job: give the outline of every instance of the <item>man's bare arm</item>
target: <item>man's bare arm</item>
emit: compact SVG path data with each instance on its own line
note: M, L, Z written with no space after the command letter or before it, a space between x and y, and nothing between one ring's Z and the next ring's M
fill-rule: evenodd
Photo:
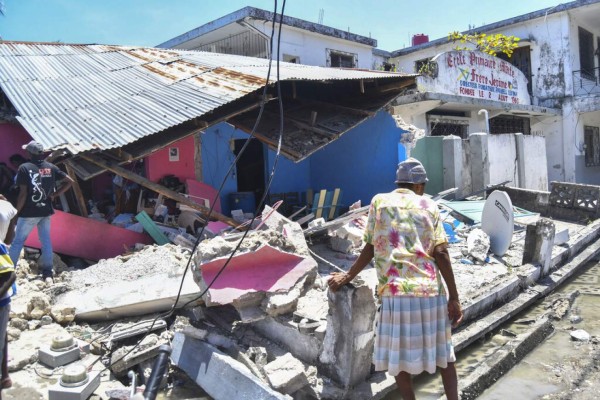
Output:
M23 184L19 184L19 191L16 208L18 213L20 213L23 208L25 204L27 193L27 185Z

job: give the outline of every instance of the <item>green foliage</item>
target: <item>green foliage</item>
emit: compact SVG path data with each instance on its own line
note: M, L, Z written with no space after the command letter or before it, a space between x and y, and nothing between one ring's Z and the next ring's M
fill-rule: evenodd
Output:
M475 47L475 49L493 56L500 52L505 54L510 57L515 49L517 48L520 38L513 36L507 36L503 34L489 34L481 33L465 34L455 31L449 34L448 38L454 43L469 43ZM455 47L456 50L470 50L470 48L458 45L460 46Z

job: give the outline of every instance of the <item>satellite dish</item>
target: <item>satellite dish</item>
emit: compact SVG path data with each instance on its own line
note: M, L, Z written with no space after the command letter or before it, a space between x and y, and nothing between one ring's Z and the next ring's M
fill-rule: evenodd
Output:
M485 203L483 209L481 227L483 231L487 233L490 238L490 248L491 252L498 256L503 256L508 249L512 241L514 225L514 219L512 203L509 196L506 192L496 190L490 194Z

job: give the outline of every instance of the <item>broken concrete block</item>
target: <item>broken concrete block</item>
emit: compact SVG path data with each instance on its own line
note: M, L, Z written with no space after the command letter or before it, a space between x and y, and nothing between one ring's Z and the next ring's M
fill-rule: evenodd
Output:
M172 345L173 351L171 355L172 361L200 386L215 400L246 399L279 400L291 400L290 396L276 392L249 371L244 365L225 354L209 344L186 336L181 333L176 333Z
M161 340L154 334L150 334L141 342L135 350L128 354L131 349L131 346L124 346L114 351L111 358L111 370L116 376L120 376L127 370L134 366L135 366L144 361L154 357L159 354L159 347L166 342Z
M285 239L271 231L258 231L247 244L248 248L241 251L230 259L230 251L237 242L229 244L221 257L222 249L210 249L210 244L225 242L222 238L218 237L210 241L203 242L196 251L193 269L194 278L201 290L205 290L214 280L214 283L206 293L204 300L207 306L230 304L237 300L247 296L251 293L262 293L288 291L305 275L316 272L317 264L312 258L307 258L282 250L282 246L293 249L291 245L286 243ZM260 240L268 239L274 244L278 244L277 248ZM210 253L215 256L210 258L206 255ZM227 268L222 268L227 263Z
M524 264L529 263L541 265L541 277L549 275L552 264L552 249L554 245L556 226L552 221L546 218L540 218L535 225L528 225L526 233L522 263Z
M350 240L337 236L331 236L330 239L329 243L332 250L337 251L343 253L350 253L354 246L354 243Z
M50 311L50 315L57 323L62 324L67 324L75 320L75 307L59 306L53 306Z
M33 330L38 329L41 325L41 321L39 320L30 320L32 321L28 321L28 330Z
M260 368L265 368L263 367L267 364L267 360L268 354L265 348L263 347L250 347L247 352L247 356Z
M576 330L575 330L570 333L571 338L576 341L588 342L589 341L591 337L589 333L584 330L580 329Z
M50 314L50 300L48 296L42 293L35 293L29 300L27 307L27 313L28 319L41 319L45 315Z
M327 328L323 345L323 350L319 358L323 366L324 373L346 388L353 386L363 381L369 376L373 350L374 338L373 324L375 319L376 305L372 289L356 278L351 285L345 285L336 292L329 291L329 310L330 314L327 319Z
M320 217L322 218L317 218L313 220L308 223L308 228L313 228L321 226L325 224L325 222L324 218Z
M7 333L8 341L11 342L20 338L21 334L21 330L17 329L18 328L10 327L10 325L7 329Z
M299 298L303 295L307 287L310 287L316 276L316 270L315 273L308 274L298 281L289 291L281 293L268 293L265 300L263 302L263 308L269 316L275 316L290 313L296 310Z
M264 370L270 385L276 390L283 393L291 394L309 384L302 362L295 358L290 353L286 353L285 355L276 359L265 366Z
M363 242L362 241L363 237L364 227L366 223L366 216L358 216L356 220L353 220L345 224L333 232L337 236L349 240L353 242L355 247L361 247Z
M296 249L296 253L303 256L309 256L310 254L306 240L301 226L298 222L292 221L276 211L266 204L265 206L263 214L269 216L264 222L269 228L284 235L294 246Z
M9 326L17 329L21 331L27 330L28 328L28 323L26 320L19 318L14 318L9 321Z
M272 317L268 317L251 325L253 328L267 338L278 343L292 353L296 357L308 364L316 364L322 347L322 343L319 339L312 335L307 335L300 332L296 326L282 322Z
M488 235L482 230L478 228L474 228L469 234L467 238L467 250L469 255L475 259L481 262L485 262L490 246L490 240Z

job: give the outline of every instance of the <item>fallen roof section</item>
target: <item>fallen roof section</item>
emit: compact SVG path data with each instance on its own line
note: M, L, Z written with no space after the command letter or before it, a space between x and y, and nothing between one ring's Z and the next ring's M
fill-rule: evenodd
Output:
M231 120L250 132L259 107L267 102L264 123L258 130L257 137L272 146L278 133L279 119L276 99L276 68L266 59L195 51L104 45L75 45L51 43L0 42L0 88L17 111L17 119L34 139L42 143L47 150L64 149L75 155L83 152L116 150L123 151L128 161L141 157L219 122ZM317 67L280 62L278 70L282 96L286 102L283 154L296 161L301 160L369 117L415 83L415 74ZM88 164L76 169L78 175L85 179L102 172ZM267 96L262 96L266 84Z

